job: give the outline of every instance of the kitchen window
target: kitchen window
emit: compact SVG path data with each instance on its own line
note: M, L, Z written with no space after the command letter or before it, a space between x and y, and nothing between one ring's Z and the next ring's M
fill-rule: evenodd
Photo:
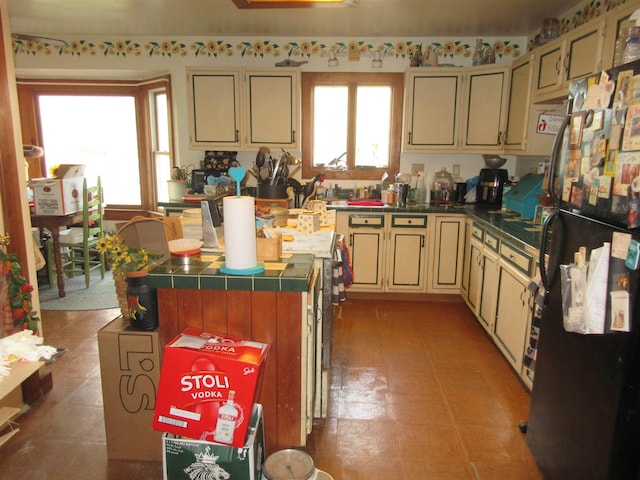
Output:
M311 178L321 171L327 179L360 179L365 180L380 179L385 172L392 176L399 171L403 88L403 75L398 73L310 73L302 73L303 163L303 178Z
M50 166L62 163L86 164L85 176L90 179L100 176L104 191L105 202L109 209L128 209L155 210L157 199L165 197L171 166L171 138L169 96L170 86L168 76L144 82L101 82L17 80L21 112L29 112L23 118L34 118L34 123L22 121L23 138L29 138L31 143L43 146L45 153L40 174L45 177Z

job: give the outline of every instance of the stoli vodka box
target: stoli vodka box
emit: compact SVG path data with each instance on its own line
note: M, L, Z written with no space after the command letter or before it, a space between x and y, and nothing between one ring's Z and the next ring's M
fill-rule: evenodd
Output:
M41 178L31 180L30 185L33 190L34 200L34 211L36 215L42 215L65 216L82 210L83 206L82 196L85 165L68 164L59 166L56 173L57 178Z
M226 444L236 447L244 446L250 418L270 346L269 344L251 341L190 327L186 329L165 347L153 423L153 429L194 439Z

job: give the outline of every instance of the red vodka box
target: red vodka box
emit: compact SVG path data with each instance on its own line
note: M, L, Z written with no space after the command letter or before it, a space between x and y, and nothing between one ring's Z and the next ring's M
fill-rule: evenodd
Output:
M165 347L160 375L156 405L153 422L153 429L195 439L231 445L240 448L244 446L252 410L270 345L215 333L196 328L187 328Z

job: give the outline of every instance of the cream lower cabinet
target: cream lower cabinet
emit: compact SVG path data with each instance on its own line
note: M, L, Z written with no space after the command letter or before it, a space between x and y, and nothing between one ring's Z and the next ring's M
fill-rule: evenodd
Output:
M463 271L466 217L462 215L451 215L429 214L429 256L427 280L427 293L459 294L461 290Z
M353 283L349 291L376 292L396 292L419 293L426 291L425 280L428 238L427 215L350 213L338 212L336 230L345 235L350 251L353 274Z
M524 351L528 325L532 310L530 290L528 288L531 279L529 275L525 275L519 268L511 266L507 261L501 260L499 268L499 288L494 330L494 337L496 344L502 352L507 360L519 374L521 374Z
M489 231L485 232L481 261L482 279L480 289L480 293L479 306L477 316L482 326L490 333L493 329L495 324L496 310L496 306L500 282L499 281L499 259L498 254L499 242L499 238Z

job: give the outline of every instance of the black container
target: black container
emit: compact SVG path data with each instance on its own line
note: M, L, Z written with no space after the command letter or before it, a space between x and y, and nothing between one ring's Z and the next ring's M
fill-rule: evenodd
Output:
M283 185L257 184L257 198L266 199L283 199L288 198L287 191L286 192L287 185Z
M157 290L147 285L147 275L141 276L127 276L127 287L126 292L128 309L132 328L139 330L153 330L159 326L158 316Z
M478 181L476 197L476 203L488 205L501 205L502 201L502 196L504 185L508 179L508 171L505 169L496 169L484 168L486 169L481 169Z
M464 204L465 202L465 198L467 191L467 184L464 182L458 182L455 184L454 197L454 201L459 204Z

